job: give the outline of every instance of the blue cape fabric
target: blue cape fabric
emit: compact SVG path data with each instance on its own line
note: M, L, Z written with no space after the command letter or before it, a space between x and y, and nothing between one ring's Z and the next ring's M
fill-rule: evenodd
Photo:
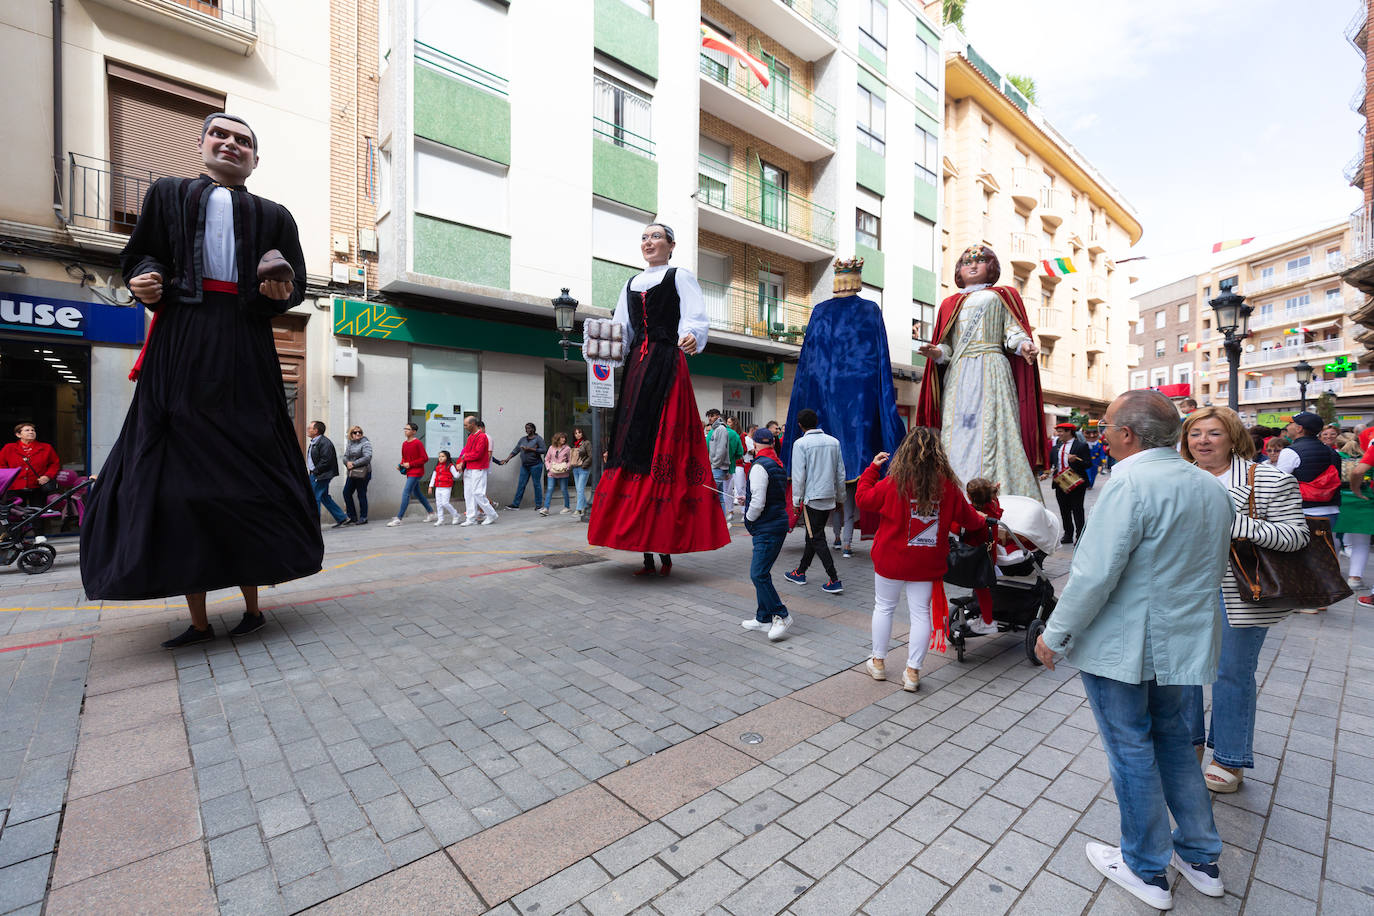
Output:
M894 452L906 434L906 427L897 409L886 331L878 304L859 297L833 298L816 306L808 323L793 386L780 453L787 471L791 472L791 445L802 433L797 422L798 412L809 407L817 412L821 427L840 442L847 481L856 480L879 451Z

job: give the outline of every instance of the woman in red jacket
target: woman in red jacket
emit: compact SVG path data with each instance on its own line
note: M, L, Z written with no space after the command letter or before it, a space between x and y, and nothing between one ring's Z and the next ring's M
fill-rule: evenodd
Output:
M31 505L43 505L41 487L56 477L61 465L57 454L51 445L36 441L36 427L28 421L15 425L14 431L17 441L4 445L0 450L0 468L18 468L20 472L11 485L10 494L23 498Z
M948 608L941 581L947 570L948 535L953 525L966 530L971 544L988 537L984 518L972 508L961 489L940 442L939 433L923 426L913 428L898 448L886 477L880 479L881 469L890 456L881 451L857 481L856 503L860 509L881 515L872 551L875 574L875 603L872 621L873 653L865 667L876 680L886 680L885 659L892 629L892 616L898 600L905 589L910 619L908 658L902 689L914 693L919 687L919 669L929 646L943 651Z

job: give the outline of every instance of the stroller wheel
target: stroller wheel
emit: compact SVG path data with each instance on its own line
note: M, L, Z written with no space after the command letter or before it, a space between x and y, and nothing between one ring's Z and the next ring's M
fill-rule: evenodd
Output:
M40 574L50 570L56 558L56 551L51 545L41 544L23 551L18 558L18 565L27 574Z
M1036 656L1035 649L1036 643L1038 638L1045 628L1045 624L1043 620L1036 618L1031 621L1026 630L1025 648L1027 656L1033 665L1039 666L1042 664Z

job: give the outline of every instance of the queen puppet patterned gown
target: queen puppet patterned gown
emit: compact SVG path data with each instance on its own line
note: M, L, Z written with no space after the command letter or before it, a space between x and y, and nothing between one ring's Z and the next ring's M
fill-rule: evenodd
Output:
M688 333L696 337L698 353L706 346L708 321L698 284L689 272L665 266L652 267L631 279L621 294L613 320L621 324L627 349L622 384L609 429L606 468L596 489L587 535L590 544L643 553L675 554L718 549L729 542L729 534L713 483L704 436L684 353L677 342Z
M962 483L979 476L1002 484L1002 494L1043 499L1023 441L1020 404L1008 354L1016 354L1020 345L1030 339L1018 321L1014 320L1001 297L990 287L967 292L951 329L938 344L945 355L940 413L941 441L953 470Z

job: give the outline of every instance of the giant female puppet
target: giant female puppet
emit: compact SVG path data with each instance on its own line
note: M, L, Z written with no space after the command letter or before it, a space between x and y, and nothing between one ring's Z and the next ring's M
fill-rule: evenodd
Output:
M955 283L962 291L941 303L931 343L919 348L927 360L915 423L938 428L952 467L962 481L982 476L1002 485L1002 493L1041 499L1036 473L1046 465L1047 434L1036 358L1038 352L1023 302L1014 288L994 285L1001 273L995 253L988 246L975 245L963 252L956 266Z

